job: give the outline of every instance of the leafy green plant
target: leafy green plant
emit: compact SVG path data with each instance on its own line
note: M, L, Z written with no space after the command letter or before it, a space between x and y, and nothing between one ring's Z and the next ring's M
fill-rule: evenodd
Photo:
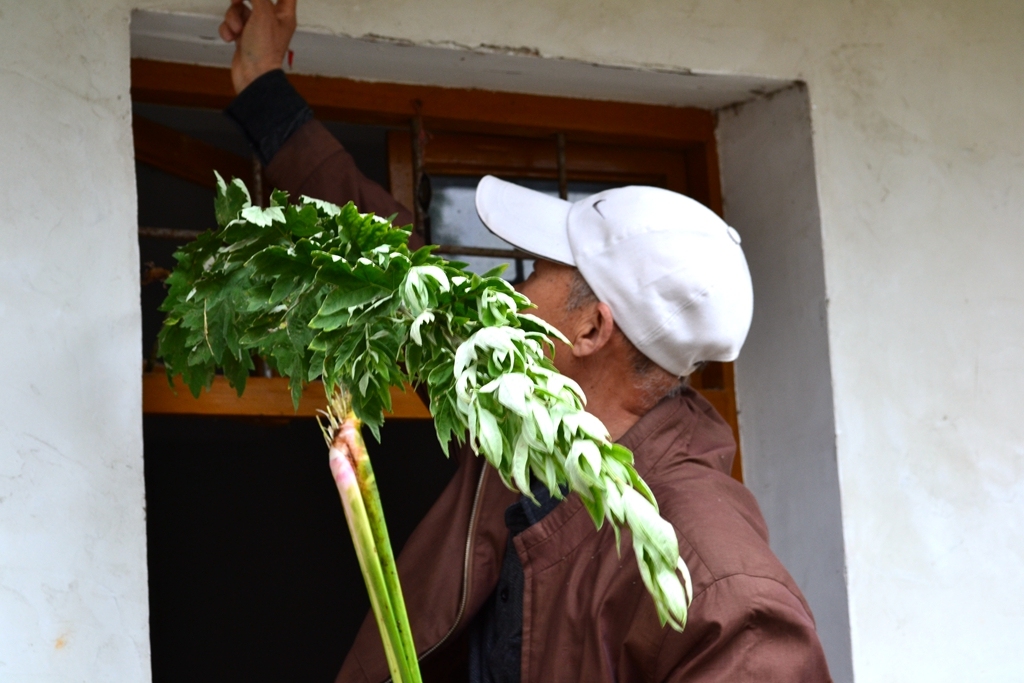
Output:
M361 214L352 203L342 207L306 197L291 205L285 192L274 191L268 208L253 206L243 182L226 183L219 177L215 208L219 229L202 235L175 254L179 264L168 279L169 293L162 309L168 314L158 342L170 379L179 373L194 395L210 385L219 366L241 396L255 352L289 380L296 405L304 383L322 377L329 397L350 391L351 408L379 440L379 428L390 405L390 386L426 385L439 442L466 441L497 470L505 484L531 498L530 475L544 483L555 497L563 497L561 485L578 494L597 527L610 522L618 543L620 528L628 527L641 575L663 623L682 630L691 596L690 579L672 526L659 516L653 494L634 469L631 451L610 441L603 423L585 411L585 395L576 383L557 372L547 354L559 332L527 311L532 304L494 271L480 276L432 254L432 246L411 251L406 244L410 233L373 214Z

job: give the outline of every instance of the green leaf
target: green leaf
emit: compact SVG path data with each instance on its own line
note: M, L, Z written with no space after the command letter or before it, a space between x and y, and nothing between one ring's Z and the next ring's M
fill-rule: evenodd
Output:
M319 316L324 316L336 313L341 310L364 304L387 293L387 289L375 285L363 283L360 286L346 289L338 288L331 292L327 297L318 312Z
M592 497L581 497L581 501L589 513L596 528L600 530L603 526L605 519L605 515L604 502L601 496L594 496Z
M508 263L503 263L489 270L481 276L483 278L500 277L507 269L509 265Z
M232 249L239 249L247 246L251 246L263 231L260 226L242 219L238 219L233 221L226 226L221 238L225 244L230 245ZM243 213L251 209L243 209Z
M435 367L429 374L427 380L431 386L437 386L448 382L453 378L454 370L454 364L451 362L444 362Z
M286 192L279 189L275 189L271 192L270 199L270 207L285 207L289 205L288 202L289 194Z
M245 208L241 212L240 217L250 223L263 227L268 227L274 222L285 222L284 212L280 206L272 206L265 209L257 206L250 206Z
M302 377L296 373L290 376L289 386L294 408L297 412L303 392L303 386Z
M430 262L432 252L438 248L438 245L430 244L422 247L411 255L411 261L413 266L418 266Z
M314 259L314 265L318 267L315 278L322 282L334 285L340 288L347 288L361 286L366 283L353 275L351 267L343 260L339 259L336 261L318 257Z
M263 249L248 260L246 265L250 267L262 277L288 276L295 277L301 275L304 271L308 270L309 266L300 262L288 249L282 246L274 245Z
M310 321L309 327L316 329L321 329L331 331L338 329L346 325L351 317L351 312L347 309L343 309L326 315L320 312Z
M278 279L274 285L268 300L268 304L278 304L298 289L300 284L296 278L285 278L283 277Z
M231 386L235 388L238 396L241 397L245 389L249 368L247 364L239 361L230 354L224 358L223 368Z
M349 333L343 340L334 354L334 371L339 372L352 358L357 350L361 347L364 340L362 336L356 333Z
M301 206L289 205L285 210L286 223L288 228L293 235L300 237L307 237L321 232L323 229L320 222L320 218L315 206L309 204Z
M217 224L223 229L230 222L236 219L242 210L251 206L251 198L243 182L234 177L231 183L227 185L218 172L214 171L217 182L217 191L214 205Z
M602 470L601 455L598 445L587 439L577 439L572 444L570 450L569 458L579 464L581 474L591 485L597 482Z

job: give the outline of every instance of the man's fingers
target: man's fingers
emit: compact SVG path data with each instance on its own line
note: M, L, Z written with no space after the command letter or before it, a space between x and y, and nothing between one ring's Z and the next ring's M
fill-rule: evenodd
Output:
M240 37L251 14L251 10L247 6L243 4L243 0L232 0L232 4L225 13L225 18L218 29L220 37L226 42L234 42Z
M266 12L273 13L274 9L274 4L269 0L250 0L252 11L252 13L261 16Z
M276 7L276 13L279 19L289 19L294 17L296 12L296 6L297 0L277 0Z
M224 42L233 42L237 37L235 33L231 30L226 21L220 24L218 31L221 38Z
M240 4L234 4L227 10L222 26L226 26L232 35L231 40L237 38L244 28L246 16L243 12L246 8Z

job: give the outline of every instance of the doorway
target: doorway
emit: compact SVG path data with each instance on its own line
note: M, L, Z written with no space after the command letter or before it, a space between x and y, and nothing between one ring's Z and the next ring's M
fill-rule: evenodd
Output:
M144 302L144 426L149 545L151 629L154 680L332 680L369 605L327 467L322 438L312 418L323 390L311 385L294 411L283 379L257 370L240 400L220 377L197 401L182 388L172 393L152 349L160 323L161 274L171 268L173 248L199 231L213 226L213 168L258 186L260 175L238 133L218 110L231 100L230 80L226 70L135 59L132 71ZM432 239L450 259L504 259L510 280L528 275L531 262L502 243L488 242L467 199L480 176L487 172L572 198L623 184L653 184L684 192L720 211L713 120L707 111L467 91L455 95L446 89L294 76L293 82L364 172L429 221ZM378 447L369 439L392 537L398 550L453 473L415 396L399 393ZM731 364L711 364L693 381L738 433ZM470 266L485 269L493 263L482 260ZM410 129L418 126L425 134L415 139ZM733 475L743 476L738 457Z

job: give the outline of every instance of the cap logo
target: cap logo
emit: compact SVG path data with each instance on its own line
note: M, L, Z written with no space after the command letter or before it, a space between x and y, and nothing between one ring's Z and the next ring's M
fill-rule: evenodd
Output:
M598 207L602 202L607 201L603 198L595 202L592 206L593 209L603 218L605 218L603 214Z

